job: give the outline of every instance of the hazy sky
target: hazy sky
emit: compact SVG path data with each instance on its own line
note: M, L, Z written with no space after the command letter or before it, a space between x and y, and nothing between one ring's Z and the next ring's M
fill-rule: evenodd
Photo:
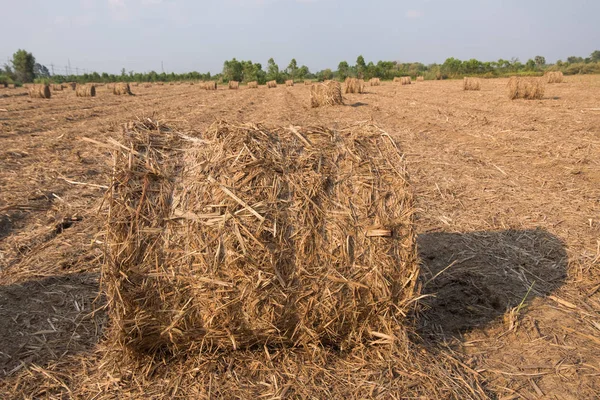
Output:
M72 67L116 73L122 69L140 71L161 70L161 60L166 72L201 71L220 72L225 59L237 58L262 63L264 69L270 56L284 69L292 58L314 71L329 67L335 69L340 61L347 60L352 66L360 53L369 61L385 60L435 62L442 63L448 56L463 59L475 58L485 61L518 57L523 62L539 54L551 62L573 55L587 57L593 50L600 49L600 0L574 0L569 2L554 0L360 0L30 0L0 0L3 17L0 22L0 64L4 63L20 47L33 53L37 61L47 66L54 64L57 73L70 61Z

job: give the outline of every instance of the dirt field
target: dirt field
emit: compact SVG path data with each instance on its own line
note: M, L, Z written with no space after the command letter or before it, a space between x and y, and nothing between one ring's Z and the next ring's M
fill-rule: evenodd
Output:
M135 96L115 96L104 87L99 87L95 98L76 98L73 90L54 92L51 100L29 99L22 89L0 89L0 398L47 397L50 389L69 397L68 375L82 360L92 357L105 323L102 297L97 298L102 236L98 216L104 191L110 180L111 151L85 138L104 144L110 138L120 139L121 125L137 117L150 116L182 132L201 131L217 120L285 125L324 125L333 129L369 119L398 140L404 151L418 207L417 227L424 293L429 294L418 318L419 334L430 347L445 349L479 374L490 397L506 399L600 399L600 76L567 77L566 83L547 85L543 101L507 100L504 79L484 80L480 92L464 92L461 81L427 81L406 86L385 82L363 94L345 95L345 106L310 109L309 88L302 85L291 87L206 91L189 84L131 88Z

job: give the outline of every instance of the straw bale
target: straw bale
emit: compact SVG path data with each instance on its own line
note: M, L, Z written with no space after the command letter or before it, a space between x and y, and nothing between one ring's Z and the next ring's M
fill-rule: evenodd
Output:
M240 82L231 80L231 81L228 82L228 88L234 90L240 89L239 88L239 83Z
M463 89L466 91L479 91L481 88L481 84L480 79L476 78L474 78L464 77L463 82Z
M285 82L286 86L290 87L293 86L294 86L294 81L292 80L286 80Z
M76 90L76 96L79 97L95 97L96 93L95 85L91 84L87 84L85 85L77 85Z
M313 84L313 81L311 80L304 80L304 84L305 86L309 86Z
M269 128L259 125L232 125L215 122L200 139L180 136L144 123L126 130L123 146L115 154L115 164L106 221L106 261L102 272L116 344L142 354L160 352L174 355L270 347L298 347L327 346L341 350L380 341L391 343L406 323L405 316L415 300L418 266L413 227L413 197L406 179L403 158L391 137L368 123L337 132L324 128Z
M356 78L352 78L348 77L345 81L345 92L346 94L351 93L363 93L364 89L364 81Z
M43 98L47 99L51 98L51 94L50 87L48 84L33 84L28 87L28 92L30 97L33 98Z
M547 83L551 84L554 83L562 83L564 80L564 76L562 72L560 71L551 71L553 72L548 72L545 74L547 81Z
M115 83L113 87L113 94L116 95L132 95L129 84L125 82L118 82L120 83Z
M256 81L251 81L253 82L248 82L247 87L251 89L255 89L258 88L258 82Z
M512 76L507 84L508 96L510 100L519 99L526 99L530 100L543 98L545 90L545 83L539 78L522 77Z
M401 85L410 85L412 83L411 78L412 77L407 76L405 77L401 77L400 81L401 83Z
M381 84L380 78L371 78L369 81L370 86L380 86Z
M422 82L424 81L424 77L422 76L418 76L416 79L417 82Z
M312 85L311 90L311 107L316 108L316 107L325 106L339 105L343 104L343 101L341 85L339 82L333 81L332 80L321 83L317 83Z
M267 84L267 88L276 88L277 86L277 82L274 80L270 81L268 81Z
M52 87L52 91L63 91L63 87L62 84L53 84Z
M217 90L217 82L215 81L208 81L204 83L204 88L207 90Z
M400 77L394 77L393 80L394 83L401 82L402 82L402 78Z

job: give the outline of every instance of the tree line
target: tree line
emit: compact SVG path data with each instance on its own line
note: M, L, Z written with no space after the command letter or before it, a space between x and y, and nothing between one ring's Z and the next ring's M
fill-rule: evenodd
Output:
M306 65L298 66L296 59L292 59L285 69L280 69L274 58L268 59L266 71L260 63L234 59L225 61L221 72L214 75L194 71L180 74L150 71L144 73L122 70L120 74L113 74L93 72L76 75L52 75L46 66L37 63L32 53L19 49L13 56L12 60L0 69L0 84L12 83L19 84L33 82L53 82L57 83L70 82L85 83L89 82L106 83L123 81L128 82L141 82L201 81L214 80L226 82L232 80L242 82L257 81L260 85L272 80L282 83L287 79L300 80L308 79L321 81L329 79L343 80L348 77L356 77L364 79L378 78L388 80L402 76L422 76L426 79L452 79L466 76L499 77L513 75L540 75L547 71L561 71L567 75L578 74L600 73L600 50L593 51L587 58L572 56L565 61L559 60L553 64L547 64L544 56L537 56L523 63L517 58L483 62L476 59L464 60L449 58L442 64L405 63L393 61L366 62L363 56L358 56L354 64L350 65L347 61L340 61L336 70L326 69L312 73Z

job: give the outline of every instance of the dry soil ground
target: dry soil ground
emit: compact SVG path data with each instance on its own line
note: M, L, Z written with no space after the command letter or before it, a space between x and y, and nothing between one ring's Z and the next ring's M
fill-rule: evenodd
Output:
M137 117L150 116L181 131L201 131L216 120L284 125L322 125L334 128L370 119L396 138L403 148L417 200L417 226L424 292L432 295L424 300L424 309L418 317L419 333L426 342L445 347L481 375L492 397L508 399L592 399L600 396L600 76L567 77L566 83L547 85L545 99L509 101L505 95L506 79L485 80L479 92L464 92L460 81L429 81L406 86L385 82L379 87L367 87L368 93L345 95L345 106L310 109L308 86L207 91L191 84L131 88L136 96L115 96L102 86L96 98L76 98L73 91L54 92L51 100L29 99L22 89L0 89L0 391L7 397L47 396L41 389L74 367L66 362L64 372L54 367L54 378L43 375L43 367L79 355L91 354L101 337L104 320L101 297L97 298L100 261L98 208L110 175L111 152L85 138L101 142L120 137L121 125Z

